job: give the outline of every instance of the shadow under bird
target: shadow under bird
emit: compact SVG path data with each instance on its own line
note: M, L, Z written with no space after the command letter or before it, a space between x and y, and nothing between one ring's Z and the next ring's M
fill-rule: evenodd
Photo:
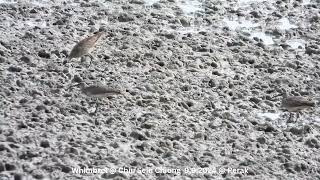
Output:
M119 88L107 87L109 86L101 85L91 85L87 86L86 84L82 82L72 86L71 87L75 86L79 86L81 90L81 92L89 97L94 98L96 99L95 104L96 102L95 114L97 111L98 107L100 104L100 102L98 102L100 98L105 98L110 97L116 95L123 95L123 91Z
M281 108L289 112L290 113L289 121L292 117L292 115L291 113L297 112L298 113L303 110L306 109L311 108L316 106L316 102L309 97L297 96L283 96L283 98L281 104Z
M68 57L69 61L70 60L74 58L79 58L85 55L88 55L93 59L92 55L90 53L93 49L93 48L97 43L100 38L105 34L106 34L106 32L100 31L101 32L97 32L93 35L82 40L75 45L71 51ZM90 63L91 65L91 62Z

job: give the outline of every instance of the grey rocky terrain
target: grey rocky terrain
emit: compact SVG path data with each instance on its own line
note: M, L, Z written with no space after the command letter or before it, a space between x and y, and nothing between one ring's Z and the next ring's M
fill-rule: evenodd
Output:
M192 1L170 0L151 1L133 0L109 0L103 1L81 0L48 0L28 1L0 0L0 179L157 179L161 180L172 179L320 179L320 110L316 107L305 111L293 120L288 120L289 114L280 110L281 94L287 92L292 95L308 96L318 98L320 87L320 0L275 0L267 1L233 0L229 1L215 0ZM120 87L126 90L125 96L115 96L102 99L103 105L93 114L96 99L85 96L78 88L69 86L80 82ZM101 39L92 54L94 58L89 66L90 57L86 56L64 63L73 46L80 40L100 30L106 30L109 34ZM75 173L75 169L91 169L106 170L99 173Z

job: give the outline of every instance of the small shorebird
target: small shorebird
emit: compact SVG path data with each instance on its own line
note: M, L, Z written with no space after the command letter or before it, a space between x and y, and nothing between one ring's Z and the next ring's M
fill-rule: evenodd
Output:
M94 114L95 113L96 113L100 102L98 102L100 98L110 97L116 95L124 95L123 91L119 88L116 88L108 87L104 85L93 85L85 86L87 85L83 82L82 82L72 86L71 87L75 86L79 86L81 90L81 92L91 98L97 99L96 100L96 106Z
M289 112L290 114L288 122L292 117L292 115L291 113L295 112L299 113L301 111L305 109L311 108L316 106L316 102L310 98L309 97L297 96L288 96L284 95L281 104L281 108Z
M105 32L101 31L100 31L91 36L84 39L79 42L74 46L69 55L68 58L70 60L74 58L79 58L85 55L89 55L91 59L93 59L92 55L90 53L93 49L97 42L101 37L101 36L105 34ZM91 60L90 63L91 65Z

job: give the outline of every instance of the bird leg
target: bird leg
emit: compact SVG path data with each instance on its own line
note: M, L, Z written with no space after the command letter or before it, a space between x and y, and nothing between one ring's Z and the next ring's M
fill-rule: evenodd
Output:
M298 112L297 115L297 119L300 118L301 113L300 115L301 112Z
M292 114L293 113L289 112L289 120L288 118L287 123L289 123L293 122L292 119Z
M87 55L92 59L90 59L89 68L91 66L92 62L94 59L94 57L90 54Z
M94 114L97 112L99 107L100 107L101 103L99 99L96 99L96 105L95 109Z
M97 102L96 105L95 109L94 114L98 111L98 108L100 104Z

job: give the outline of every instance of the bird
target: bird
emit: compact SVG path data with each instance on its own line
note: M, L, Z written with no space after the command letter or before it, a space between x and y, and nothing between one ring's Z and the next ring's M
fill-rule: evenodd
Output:
M310 97L296 96L291 96L283 95L283 97L281 103L281 108L289 112L290 114L289 119L290 121L292 117L292 113L297 112L301 112L302 110L311 108L316 106L316 102L311 98Z
M111 88L106 86L100 85L94 85L86 86L82 83L80 86L82 93L90 97L98 98L109 97L109 96L122 94L121 90L116 88Z
M92 98L96 99L95 104L96 102L96 105L94 113L96 113L100 104L99 99L106 98L116 95L124 95L123 90L119 88L109 87L105 85L97 84L87 86L86 83L82 82L79 83L72 86L71 87L75 86L79 86L81 90L82 93L91 98Z
M100 32L97 32L93 35L82 40L75 45L71 51L68 57L69 60L71 60L74 58L79 58L85 55L88 55L93 59L92 55L90 53L93 49L97 42L106 32L102 31L98 31ZM91 65L91 60L90 63Z

